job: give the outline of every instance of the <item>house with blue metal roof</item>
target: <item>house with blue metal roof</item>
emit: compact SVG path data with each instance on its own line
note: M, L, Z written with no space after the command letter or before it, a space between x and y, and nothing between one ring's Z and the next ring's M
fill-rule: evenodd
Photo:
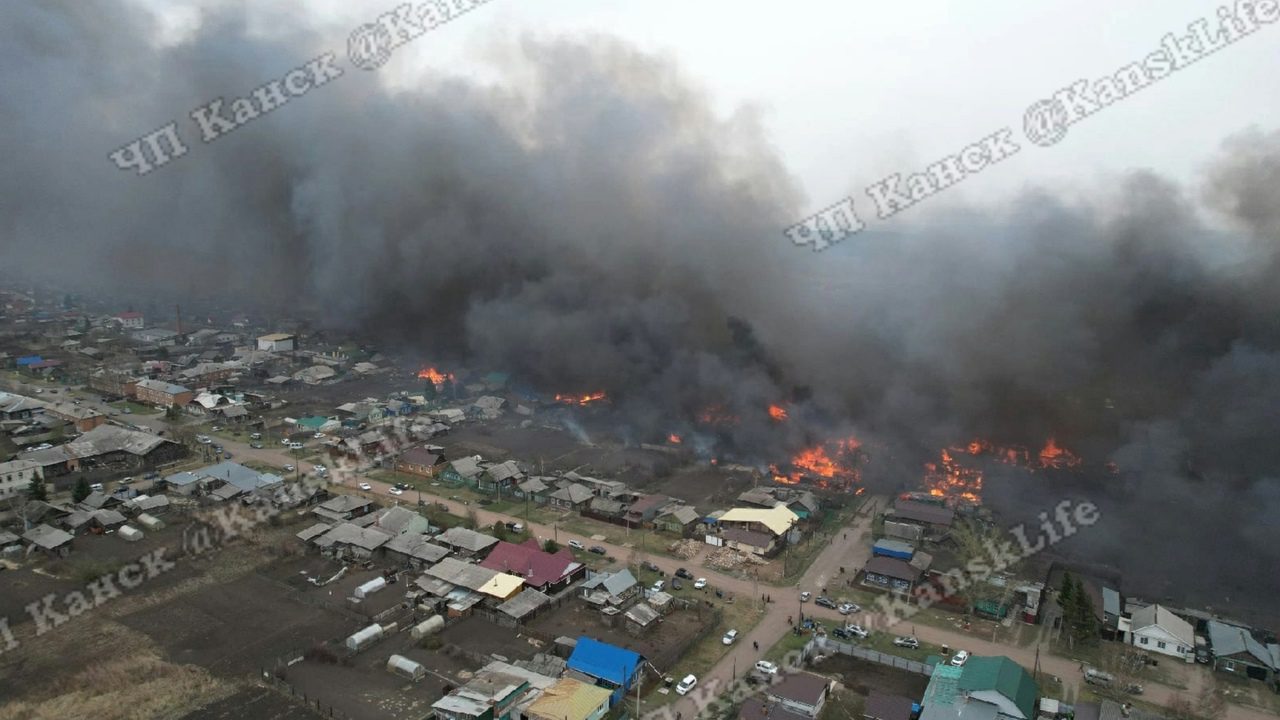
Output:
M577 640L574 651L569 657L567 666L570 671L585 677L598 686L614 690L610 700L610 708L620 701L631 687L641 668L643 658L636 652L596 640L582 635Z

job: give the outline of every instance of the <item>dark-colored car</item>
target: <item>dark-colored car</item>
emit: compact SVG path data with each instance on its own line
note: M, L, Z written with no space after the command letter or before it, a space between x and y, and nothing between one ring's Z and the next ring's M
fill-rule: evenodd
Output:
M673 578L671 586L673 590L678 590L682 588L682 584L678 578Z
M655 564L650 561L643 561L642 564L642 568L649 571L653 572L662 573L661 569Z
M692 580L695 578L686 568L680 567L675 572L675 576L681 578Z
M832 609L836 609L837 607L836 602L825 596L820 596L814 600L816 605Z
M588 551L599 555L606 555L608 551L604 547L597 545L589 547Z

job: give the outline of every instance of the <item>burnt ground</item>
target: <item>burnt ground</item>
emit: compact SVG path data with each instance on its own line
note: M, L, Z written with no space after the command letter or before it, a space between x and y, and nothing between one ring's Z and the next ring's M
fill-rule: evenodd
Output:
M560 635L575 638L584 635L638 652L658 668L672 667L690 641L696 638L704 623L694 611L675 611L664 617L662 622L645 635L637 637L625 631L621 617L616 628L604 624L599 612L579 602L569 602L559 608L541 615L531 623L530 628L553 640Z
M639 491L668 495L698 506L712 508L729 503L739 494L752 486L753 480L747 473L722 471L686 452L667 452L605 443L594 447L582 444L570 433L534 425L528 428L495 423L486 425L468 425L460 427L434 441L444 447L446 457L452 458L478 454L489 460L516 459L528 465L532 472L554 473L576 470L582 474L623 481Z
M179 720L239 720L252 717L256 720L315 720L324 717L313 710L304 708L300 703L268 688L252 687L238 692L230 697L184 715Z
M276 658L300 654L305 649L328 640L340 640L356 630L358 623L344 615L297 601L290 597L290 591L262 576L251 573L232 581L180 596L121 618L124 624L152 638L173 662L194 664L206 668L216 675L237 676L256 673L263 667L270 667Z
M865 698L873 690L888 694L901 695L913 699L922 697L929 680L926 676L908 672L877 663L870 662L835 653L814 665L814 670L825 675L838 676L846 689Z
M663 494L679 498L705 512L733 504L738 495L752 487L754 482L747 474L726 472L706 465L693 465L674 472L665 477L652 477L634 482L636 487L650 493Z

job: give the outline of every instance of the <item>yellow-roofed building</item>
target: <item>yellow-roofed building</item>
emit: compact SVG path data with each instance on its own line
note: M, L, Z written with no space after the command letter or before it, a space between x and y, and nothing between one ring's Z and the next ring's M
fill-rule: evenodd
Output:
M799 516L784 505L779 505L772 508L734 508L724 513L719 519L722 524L729 524L749 526L755 525L759 527L745 527L750 530L766 530L776 537L784 536L799 520Z
M611 691L570 678L563 678L550 687L543 691L542 695L525 710L525 716L542 720L600 720L608 711Z
M500 599L504 601L509 600L520 592L524 583L521 577L505 573L498 573L476 590L483 594Z

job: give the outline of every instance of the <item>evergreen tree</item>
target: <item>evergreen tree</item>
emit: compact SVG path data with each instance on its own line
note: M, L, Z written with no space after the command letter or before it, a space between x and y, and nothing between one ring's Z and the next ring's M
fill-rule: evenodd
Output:
M85 477L80 477L77 481L73 489L72 497L74 502L79 503L89 496L92 492L90 485Z
M1071 574L1068 572L1064 574L1058 598L1057 599L1059 605L1063 608L1065 617L1069 612L1069 609L1073 607L1074 601L1075 582Z
M48 496L46 487L42 480L38 478L33 478L30 482L27 489L27 494L30 500L48 501Z
M427 403L431 403L436 400L439 394L435 384L429 380L425 386L423 393L425 399Z
M1082 641L1090 641L1096 639L1100 630L1093 603L1087 593L1083 592L1078 584L1074 596L1074 614L1073 623L1076 638Z

